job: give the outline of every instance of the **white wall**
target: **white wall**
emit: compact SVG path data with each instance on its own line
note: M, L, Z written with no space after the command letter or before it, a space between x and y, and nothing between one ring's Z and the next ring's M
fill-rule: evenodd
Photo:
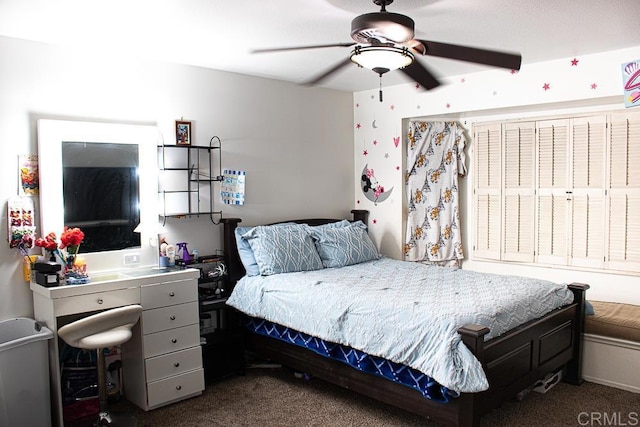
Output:
M410 118L430 120L450 119L459 121L469 132L474 122L571 113L624 109L621 64L640 59L640 47L576 57L577 61L574 66L571 58L526 65L516 74L508 70L496 69L446 79L443 86L425 93L413 83L384 88L384 102L379 103L377 90L358 92L354 94L355 205L370 210L370 233L385 255L395 258L402 258L405 210L404 189L406 125ZM471 259L471 246L473 242L472 181L471 160L473 156L473 143L468 134L467 163L470 173L460 181L461 211L466 259L462 267L466 269L544 278L555 281L588 283L592 286L587 295L589 299L627 302L640 305L640 276L599 273L567 269L524 266L502 263L491 263ZM377 181L387 189L394 188L388 200L376 205L365 198L360 188L360 175L364 165L374 169ZM428 66L428 58L420 59ZM548 82L549 90L543 89Z
M37 153L36 122L40 118L99 121L157 125L167 142L174 139L174 120L182 118L193 121L193 144L207 145L212 136L217 135L222 139L223 168L247 170L246 204L241 207L221 206L225 217L240 217L247 225L293 217L348 216L353 199L352 93L302 87L289 83L194 67L142 61L124 57L103 57L89 52L0 37L0 146L2 150L0 198L4 203L2 225L7 225L6 199L18 194L18 155ZM20 253L4 244L0 249L0 320L16 316L33 316L30 286L22 280ZM168 219L167 239L174 242L186 241L203 255L221 248L220 226L215 226L206 218ZM38 235L52 231L62 230L38 230Z

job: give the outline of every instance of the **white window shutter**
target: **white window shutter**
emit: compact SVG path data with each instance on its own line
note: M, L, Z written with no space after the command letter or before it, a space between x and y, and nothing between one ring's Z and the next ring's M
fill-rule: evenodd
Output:
M640 125L640 113L612 114L609 156L609 178L608 241L607 268L621 270L640 272Z
M501 142L501 124L496 124L474 126L475 179L474 198L476 217L475 225L474 256L481 258L496 260L500 260L501 222L501 187L502 183L501 168L502 147Z
M534 185L535 181L535 122L525 122L521 123L508 123L503 125L504 162L503 213L503 236L502 259L508 261L533 262L534 258L535 191Z
M573 118L572 125L570 173L571 177L569 189L571 196L570 260L569 264L574 266L603 268L604 262L606 235L606 202L604 188L606 176L607 116L600 116Z
M567 119L538 121L536 125L537 145L537 186L536 261L547 264L566 265L567 261L568 219L568 203L567 196L569 139L570 121Z

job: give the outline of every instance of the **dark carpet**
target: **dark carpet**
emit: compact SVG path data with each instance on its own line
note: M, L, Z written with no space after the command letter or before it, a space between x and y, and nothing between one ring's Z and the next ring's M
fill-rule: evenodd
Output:
M297 378L287 368L269 369L248 369L245 376L237 376L208 384L203 395L148 412L137 411L138 426L153 427L176 426L433 426L437 425L424 418L408 413L317 379L306 380ZM598 426L609 425L640 426L640 394L633 393L592 383L586 383L578 387L560 383L545 394L531 392L521 401L508 402L483 417L481 426Z

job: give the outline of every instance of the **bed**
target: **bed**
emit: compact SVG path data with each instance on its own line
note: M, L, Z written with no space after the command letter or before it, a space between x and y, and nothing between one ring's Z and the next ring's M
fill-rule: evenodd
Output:
M259 295L255 297L254 309L242 308L248 324L259 325L252 331L246 330L245 347L263 357L293 369L338 385L447 425L478 426L482 415L501 405L549 374L563 369L563 381L577 385L581 384L581 351L584 322L585 293L588 288L586 284L570 284L561 291L553 291L563 298L558 305L542 316L524 320L506 331L491 331L484 322L464 323L454 326L454 332L462 348L456 348L456 356L468 352L479 366L487 387L482 387L481 380L470 374L471 381L467 382L465 374L460 383L439 376L435 389L442 391L435 397L426 397L424 388L408 386L392 376L377 375L359 369L347 360L339 360L311 346L306 347L260 332L259 328L279 331L281 335L294 336L300 341L315 342L318 334L322 348L326 348L325 333L335 323L318 320L317 332L289 327L290 318L282 318L282 325L275 314L267 313L261 319L257 307L263 306ZM229 277L233 284L243 279L233 292L229 302L234 307L240 299L235 293L246 292L254 286L240 258L236 232L241 220L236 218L224 218L224 251ZM336 266L326 265L324 253L321 257L325 269L335 276L347 277L362 275L359 265ZM272 285L286 287L284 278L296 274L276 269L265 276L270 279ZM331 346L356 343L355 349L361 351L360 344L345 327L340 326L340 340L345 339L345 343L328 340ZM338 224L340 219L310 219L290 221L313 227ZM389 356L389 362L396 364L406 354L416 355L421 364L424 358L414 347L410 350ZM353 224L366 224L368 211L353 210ZM426 321L427 326L418 328L418 333L440 331L434 324ZM414 358L400 364L404 372L414 372ZM385 266L388 261L383 258L365 261L377 266ZM325 294L317 306L333 306ZM317 281L325 280L315 278L315 271L312 266L305 276ZM256 229L250 228L243 231L249 240ZM369 348L364 344L366 350L372 350L371 358L379 357L378 350ZM278 290L289 298L289 292L294 286ZM425 387L433 389L433 375L427 375L430 384ZM296 311L278 307L274 312L287 312ZM356 329L368 327L360 320ZM396 308L396 312L407 312L407 307ZM251 299L250 294L242 294L242 299ZM432 267L438 272L444 271L444 267ZM395 342L389 342L386 347L395 348ZM302 310L306 317L311 310L306 308ZM500 324L492 324L494 328L507 327ZM371 331L367 335L374 336L377 332Z

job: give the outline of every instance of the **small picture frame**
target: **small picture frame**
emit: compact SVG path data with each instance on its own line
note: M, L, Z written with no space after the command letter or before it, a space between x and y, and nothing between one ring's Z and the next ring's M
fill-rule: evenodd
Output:
M191 121L185 121L179 120L181 121L175 120L176 142L177 145L191 145L192 141L191 130Z

